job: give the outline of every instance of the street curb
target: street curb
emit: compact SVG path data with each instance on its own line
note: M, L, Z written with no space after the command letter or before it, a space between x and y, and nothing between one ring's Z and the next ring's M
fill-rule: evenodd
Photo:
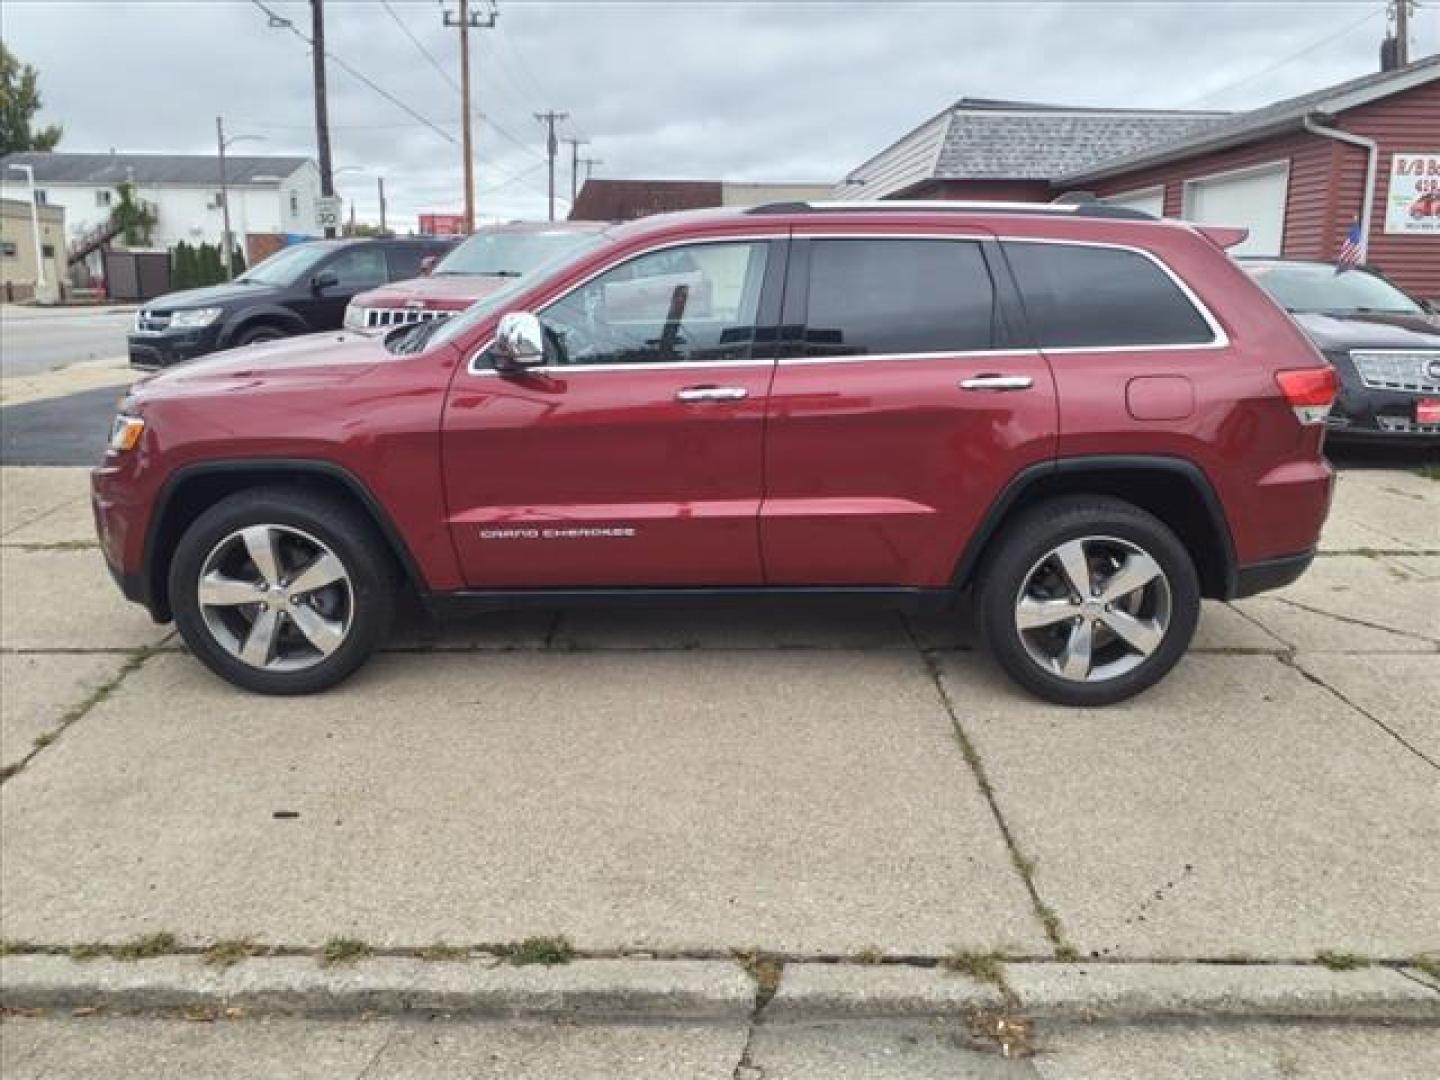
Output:
M471 962L442 962L403 958L377 958L323 969L313 957L252 958L225 970L206 966L198 956L169 957L131 962L100 960L80 962L56 955L24 955L0 958L0 1006L29 1009L93 1007L129 1012L238 1008L248 1014L323 1015L370 1012L388 1015L414 1011L503 1016L621 1017L707 1020L748 1019L754 1008L755 984L736 963L711 961L581 960L553 967L484 966Z
M749 1021L756 1009L756 985L738 964L723 960L580 960L552 967L523 967L385 957L325 969L311 956L254 957L225 970L208 966L197 956L173 956L141 961L75 961L61 955L31 954L0 958L0 1006L22 1009L99 1008L119 1012L240 1009L245 1015L434 1014ZM777 992L762 1011L766 1023L906 1017L952 1017L998 1008L1038 1019L1133 1022L1170 1018L1440 1021L1440 989L1386 966L1339 972L1308 964L1113 963L1107 964L1011 963L1004 966L1005 989L936 967L793 962L786 964Z

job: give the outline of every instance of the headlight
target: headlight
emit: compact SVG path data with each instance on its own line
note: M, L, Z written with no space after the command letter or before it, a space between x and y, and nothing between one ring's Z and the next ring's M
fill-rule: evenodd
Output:
M363 329L365 325L365 308L352 303L347 306L343 321L344 329Z
M124 452L132 450L138 443L145 428L145 421L139 417L122 414L115 416L110 436L109 449Z
M199 328L207 326L214 322L223 311L219 308L204 308L177 311L172 314L170 324L171 328Z

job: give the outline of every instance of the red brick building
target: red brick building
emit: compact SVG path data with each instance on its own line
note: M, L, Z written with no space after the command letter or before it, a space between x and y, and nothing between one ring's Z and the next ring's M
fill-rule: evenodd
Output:
M1352 225L1360 222L1368 239L1368 262L1414 294L1440 299L1440 202L1417 199L1417 192L1440 191L1440 59L1439 55L1243 113L1229 114L1082 109L962 100L852 172L834 193L839 198L966 198L1046 201L1066 192L1090 190L1102 198L1166 216L1251 229L1241 253L1333 260Z

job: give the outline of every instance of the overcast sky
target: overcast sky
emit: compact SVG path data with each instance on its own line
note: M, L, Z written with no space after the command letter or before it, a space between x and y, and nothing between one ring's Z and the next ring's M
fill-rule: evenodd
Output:
M536 217L545 215L544 138L534 111L569 111L563 133L591 140L581 153L601 159L597 177L831 182L960 96L993 97L1083 105L1234 109L1252 107L1376 70L1387 5L1382 1L1099 3L839 3L529 2L501 0L498 27L473 34L479 208L485 216ZM214 152L214 116L223 114L230 133L265 137L231 152L314 154L310 61L306 44L269 21L252 0L2 0L3 37L14 53L40 70L44 120L64 124L63 151ZM436 133L331 62L328 80L334 157L339 193L355 200L360 218L376 218L375 176L384 175L393 220L404 227L419 210L457 211L461 207L458 92L458 34L441 23L448 0L326 0L327 49L453 138ZM1412 23L1412 58L1440 51L1440 2L1429 0ZM309 34L309 5L303 0L265 0L266 5ZM556 188L569 195L568 146ZM397 18L437 62L433 64L397 24Z

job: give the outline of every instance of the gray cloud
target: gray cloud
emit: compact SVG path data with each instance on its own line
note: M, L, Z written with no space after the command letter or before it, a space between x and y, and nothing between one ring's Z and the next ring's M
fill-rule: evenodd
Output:
M1077 104L1223 108L1250 107L1374 70L1384 23L1384 2L1230 3L842 3L502 2L499 27L477 33L475 107L496 126L478 125L478 202L483 215L532 218L544 214L543 131L530 114L550 107L571 113L565 132L591 139L584 153L604 159L597 176L831 181L961 95ZM265 136L245 152L314 153L307 47L243 0L104 2L5 0L4 31L8 46L40 69L46 117L65 123L64 150L211 152L215 114L224 114L230 132ZM376 213L375 176L384 175L392 214L402 225L421 210L456 210L460 204L460 150L331 64L328 81L335 165L360 167L337 176L337 185L367 219ZM395 24L378 0L328 0L327 47L458 140L458 95ZM456 32L443 28L439 0L391 0L391 7L442 66L458 79ZM1440 49L1440 9L1426 6L1413 27L1416 56ZM308 34L309 4L295 0L266 0ZM569 193L568 156L557 173L557 191ZM1339 36L1289 63L1280 63L1333 33Z

